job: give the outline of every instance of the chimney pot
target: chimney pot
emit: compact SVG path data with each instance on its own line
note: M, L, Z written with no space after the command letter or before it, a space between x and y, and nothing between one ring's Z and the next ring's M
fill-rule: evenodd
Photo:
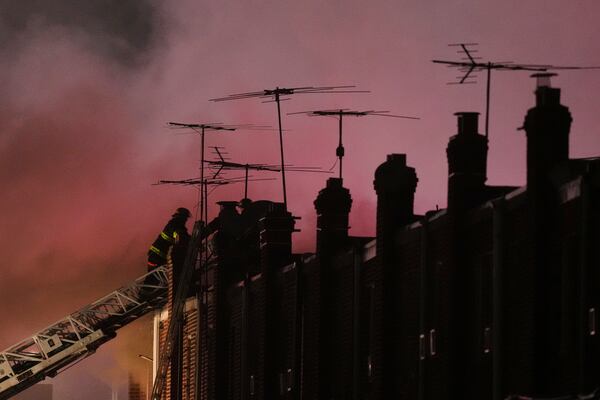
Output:
M458 135L467 134L478 134L478 122L479 112L458 112L453 115L457 115L458 131Z
M393 153L387 155L387 161L394 161L399 162L404 166L406 166L406 154Z
M531 75L531 77L536 78L536 88L545 87L551 88L551 77L556 76L558 75L555 73L542 72L544 73L536 73Z
M545 72L543 73L539 73L533 74L530 76L536 79L536 106L545 106L560 105L560 89L551 87L551 77L558 75L555 73L549 73Z
M329 188L341 188L343 184L343 180L340 178L330 178L327 180L326 187Z

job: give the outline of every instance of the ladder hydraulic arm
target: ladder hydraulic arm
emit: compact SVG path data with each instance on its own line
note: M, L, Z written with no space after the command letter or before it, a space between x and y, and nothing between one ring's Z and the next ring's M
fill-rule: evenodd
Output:
M7 399L31 386L47 377L52 377L90 355L101 345L115 337L118 329L154 309L163 306L167 299L168 284L167 269L162 266L140 277L128 285L120 288L75 312L0 353L0 400Z

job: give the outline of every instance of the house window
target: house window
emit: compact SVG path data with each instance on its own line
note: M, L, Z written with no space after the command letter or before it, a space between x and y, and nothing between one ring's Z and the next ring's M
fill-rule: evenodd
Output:
M293 383L293 376L292 369L288 368L286 371L279 374L280 393L281 397L287 393L292 391Z
M249 393L252 398L255 394L255 377L254 375L250 375L249 384Z
M426 343L425 336L424 334L420 334L419 337L419 356L420 360L424 360L426 357Z
M485 327L483 333L483 352L486 354L490 353L492 348L492 332L490 327Z
M374 373L374 369L372 357L373 350L375 342L374 340L375 322L375 283L369 283L367 287L366 294L366 308L368 325L367 328L367 337L368 351L366 363L367 374L368 382L371 383L373 382Z
M434 329L430 329L429 334L429 350L430 356L435 356L437 352L437 343L436 330Z
M293 374L292 369L287 368L287 392L291 392L293 387Z

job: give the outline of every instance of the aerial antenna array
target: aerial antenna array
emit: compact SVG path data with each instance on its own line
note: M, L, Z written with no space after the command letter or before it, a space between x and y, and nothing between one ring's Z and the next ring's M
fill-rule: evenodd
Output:
M215 152L218 156L220 160L208 160L205 162L216 170L214 177L218 176L223 170L244 170L245 172L244 180L245 184L244 195L244 199L248 199L248 181L267 180L273 180L271 179L250 179L249 170L260 171L280 172L282 170L279 166L271 164L253 164L245 163L247 164L232 162L222 156L225 154L218 147L214 147ZM288 172L300 172L323 173L330 173L330 171L322 171L319 167L305 166L286 165Z
M312 86L289 88L283 88L277 87L273 89L266 89L259 91L234 94L219 98L210 99L216 102L238 100L254 98L265 99L263 102L275 102L277 105L278 127L279 133L280 155L281 160L280 164L282 180L283 198L284 207L287 211L287 198L285 174L286 168L284 158L284 153L283 134L281 118L281 110L280 101L290 100L288 96L296 94L358 93L366 93L369 91L354 90L355 85L347 85L343 86L320 86L316 87Z
M448 45L451 47L458 47L457 53L463 55L459 61L439 60L432 60L433 63L444 64L452 68L456 68L465 74L456 78L459 80L448 84L473 84L477 81L468 79L475 78L476 73L480 71L487 71L486 98L485 129L485 136L489 137L489 116L490 94L491 70L519 71L546 71L547 66L527 64L516 64L511 61L503 61L497 62L485 61L481 61L481 57L477 56L478 49L471 48L477 45L477 43L459 43Z
M226 125L218 123L194 123L168 122L169 127L176 129L183 129L190 130L199 134L201 138L200 153L201 153L200 172L200 178L199 182L200 186L200 220L207 222L208 218L207 205L205 201L206 195L206 187L203 183L204 179L205 142L205 133L208 131L235 131L239 127L235 125Z
M451 68L455 68L464 74L456 78L459 80L448 84L472 84L477 82L469 79L474 78L476 73L485 70L487 75L486 94L485 136L489 137L489 119L491 70L506 71L531 71L539 73L554 70L571 70L594 69L600 68L596 66L585 67L577 66L557 66L549 64L527 64L515 63L511 61L499 61L495 62L489 61L481 61L482 57L477 56L478 50L472 47L478 46L478 43L457 43L447 45L458 48L457 53L461 55L460 60L432 60L433 63L444 64Z
M209 131L213 131L230 132L240 130L266 130L271 128L270 126L249 124L234 124L212 123L193 123L169 122L168 124L171 128L178 129L183 129L190 130L201 135L201 150L200 173L200 178L195 180L195 184L200 186L200 220L204 221L208 224L208 205L207 201L208 193L208 185L205 179L205 173L204 169L205 163L205 134ZM176 183L174 181L168 183Z
M311 116L319 116L338 117L338 135L339 141L336 150L336 155L339 161L339 178L342 179L342 164L345 151L342 140L343 136L343 125L342 121L344 116L351 116L355 117L372 116L386 117L410 119L417 120L421 118L408 116L390 114L390 111L377 111L373 110L365 111L359 111L347 109L337 109L333 110L322 110L306 111L290 113L287 115L294 115L303 114Z

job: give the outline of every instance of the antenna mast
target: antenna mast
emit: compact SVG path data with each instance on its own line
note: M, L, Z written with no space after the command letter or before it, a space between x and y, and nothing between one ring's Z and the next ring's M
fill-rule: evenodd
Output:
M459 82L450 82L450 84L472 84L477 82L467 80L472 73L485 70L487 75L486 90L486 106L485 129L485 136L489 137L489 118L491 70L512 71L523 71L544 72L552 70L570 70L593 69L599 69L600 67L596 66L585 67L575 66L558 66L547 64L516 64L511 61L504 61L494 62L490 61L484 62L478 61L482 58L473 55L479 51L468 47L477 46L477 43L458 43L448 45L451 47L460 47L457 53L465 55L459 61L441 60L432 60L433 63L443 64L452 68L456 68L460 71L465 73L462 77L458 77Z
M219 158L219 160L207 160L206 163L213 167L217 168L216 176L223 170L244 170L245 172L244 181L245 179L244 199L248 199L248 181L265 180L271 180L269 179L249 179L249 170L279 172L282 170L279 166L267 164L251 164L247 163L245 164L229 161L224 158L218 147L214 147L215 151ZM285 165L288 172L307 172L326 173L330 173L330 171L323 171L317 167L303 166Z
M282 178L283 194L283 201L285 210L287 210L287 196L285 174L284 149L281 116L281 111L280 102L289 99L280 97L285 96L289 96L293 94L306 94L329 93L365 93L369 91L347 90L356 87L351 85L349 86L303 87L289 88L283 88L277 87L273 89L267 89L260 91L235 94L229 95L225 97L212 99L210 100L217 102L224 101L237 100L251 98L261 98L266 99L273 98L264 102L270 102L274 101L277 105L278 126L279 132L280 156L281 161L280 165Z
M358 111L346 109L340 109L338 110L321 110L297 112L288 114L289 115L305 114L311 116L330 116L337 117L339 122L338 125L338 139L339 137L338 146L336 149L336 156L338 157L339 167L339 178L342 179L342 170L343 172L342 164L345 151L342 140L343 136L342 121L344 116L352 116L356 117L371 116L392 117L396 118L413 119L417 120L421 118L416 117L397 115L389 114L389 111L376 111L372 110L368 111Z
M489 61L485 62L480 62L481 58L473 55L479 50L468 48L479 44L475 43L460 43L448 45L451 47L460 47L457 53L462 54L467 57L462 57L460 61L436 60L432 60L432 62L445 65L456 68L460 71L466 73L460 78L458 82L452 82L449 84L472 84L477 82L466 80L473 75L471 73L485 70L487 75L486 90L485 136L489 137L489 116L491 77L491 73L492 69L499 70L547 71L547 66L528 64L515 64L511 61L493 62Z

